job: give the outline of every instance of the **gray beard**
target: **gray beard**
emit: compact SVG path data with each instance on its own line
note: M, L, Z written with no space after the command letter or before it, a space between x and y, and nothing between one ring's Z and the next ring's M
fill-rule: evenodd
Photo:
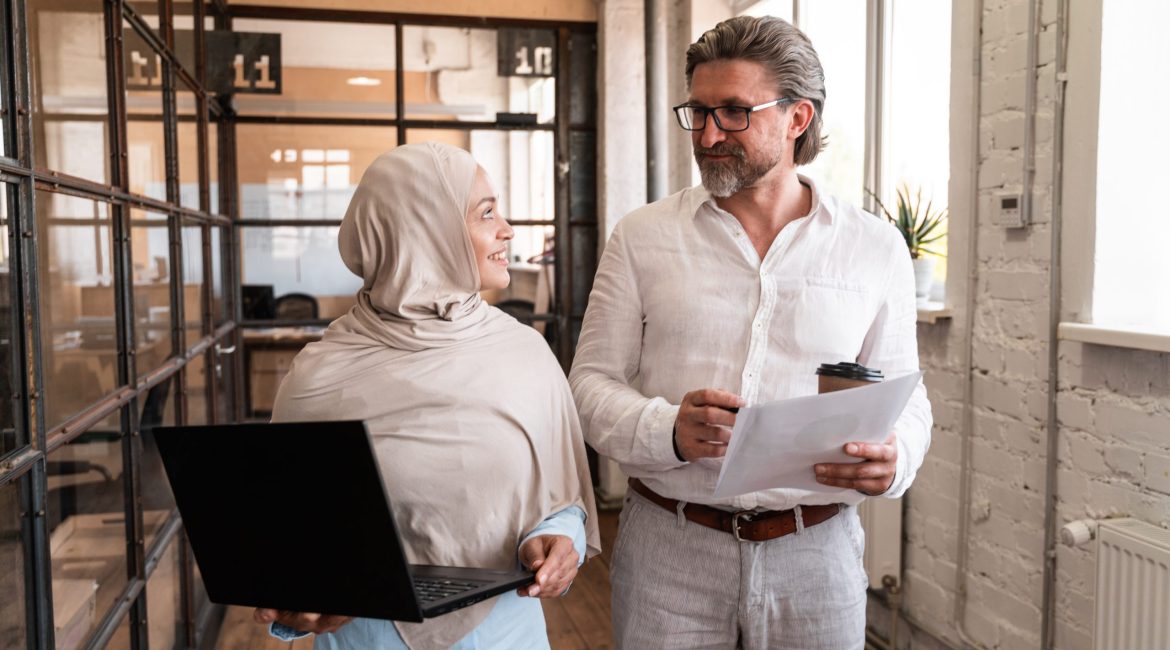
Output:
M699 168L703 186L716 198L727 198L756 183L778 163L779 159L754 164L746 159L742 149L718 152L720 153L731 153L734 157L732 164L709 163L700 155L704 151L695 151L695 158Z

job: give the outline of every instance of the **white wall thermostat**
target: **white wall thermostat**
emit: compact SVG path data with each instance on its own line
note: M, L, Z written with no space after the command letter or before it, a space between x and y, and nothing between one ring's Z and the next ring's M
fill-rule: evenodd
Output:
M1027 226L1022 209L1022 199L1019 192L1002 192L996 194L993 199L993 221L996 225L1007 228L1022 228Z

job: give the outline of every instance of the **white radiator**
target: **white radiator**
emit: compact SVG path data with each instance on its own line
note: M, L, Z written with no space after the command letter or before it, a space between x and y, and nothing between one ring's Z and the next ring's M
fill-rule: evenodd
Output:
M1165 650L1170 647L1170 531L1135 519L1100 520L1097 531L1097 562L1094 649L1099 650Z
M869 587L880 591L883 587L882 580L884 576L893 576L901 586L902 524L902 499L868 498L859 506L858 513L866 535L864 555L864 564L869 580Z

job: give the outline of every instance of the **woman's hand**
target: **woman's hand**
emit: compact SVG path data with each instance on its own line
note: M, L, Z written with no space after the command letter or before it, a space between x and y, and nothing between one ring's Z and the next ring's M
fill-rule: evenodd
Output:
M254 620L259 623L266 624L277 622L298 632L307 632L315 634L323 634L335 632L343 626L351 621L352 617L329 615L262 608L256 608L254 612Z
M536 572L535 583L518 589L517 593L522 596L549 598L557 597L567 591L577 573L579 556L574 548L572 539L562 535L541 535L532 538L522 545L519 551L519 558L525 567Z

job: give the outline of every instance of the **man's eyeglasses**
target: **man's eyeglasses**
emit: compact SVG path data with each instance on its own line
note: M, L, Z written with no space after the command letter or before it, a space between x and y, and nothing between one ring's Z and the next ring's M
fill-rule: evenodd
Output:
M713 117L716 127L725 132L737 132L747 130L750 125L749 115L754 112L782 104L798 101L798 98L781 98L751 107L739 106L730 106L707 107L684 103L673 108L679 124L684 130L693 131L702 131L706 126L708 114Z

